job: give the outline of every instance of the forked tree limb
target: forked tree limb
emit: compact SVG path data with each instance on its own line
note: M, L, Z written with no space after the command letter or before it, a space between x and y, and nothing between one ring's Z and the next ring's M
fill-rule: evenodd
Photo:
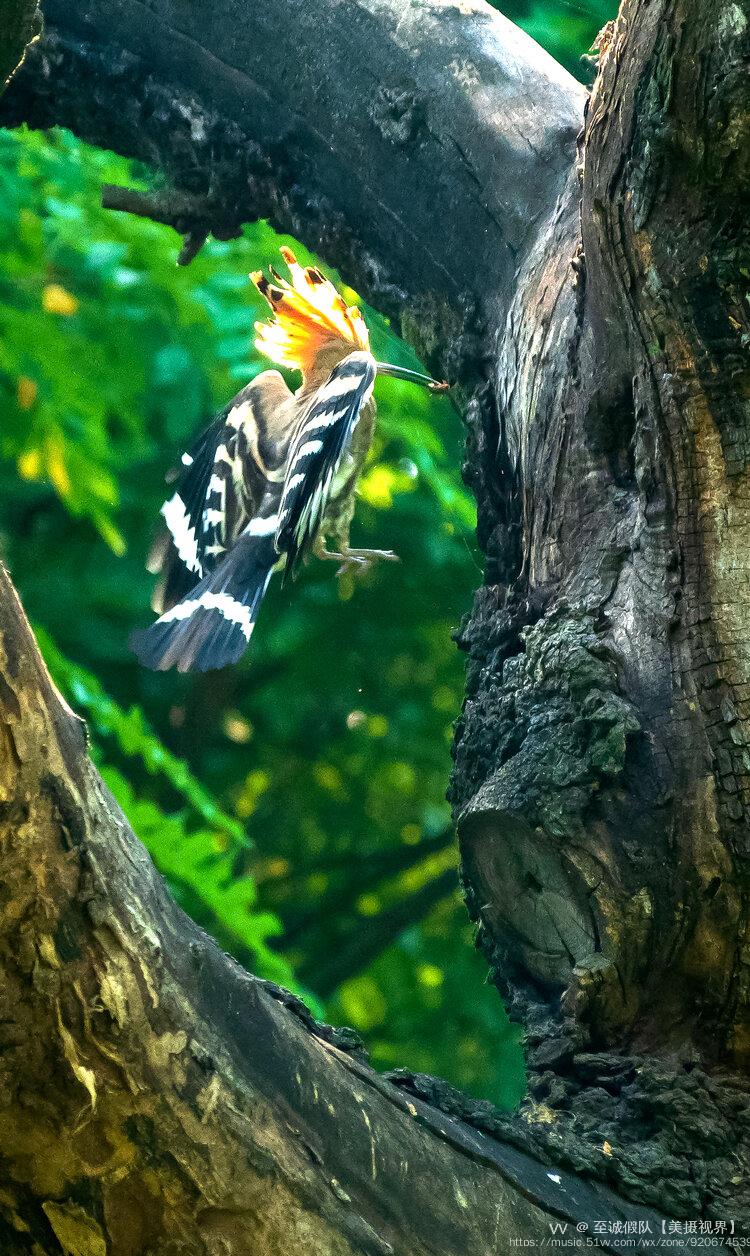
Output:
M176 906L86 754L86 729L53 687L6 572L0 571L0 854L3 874L0 913L0 1249L5 1253L73 1251L277 1254L289 1253L460 1256L499 1249L507 1236L547 1238L550 1220L593 1223L650 1217L656 1231L659 1219L619 1200L614 1194L477 1131L385 1081L346 1048L346 1036L313 1023L291 997L244 972Z
M181 193L213 198L220 233L261 214L308 242L399 325L437 372L462 381L468 436L466 473L477 495L487 576L459 638L469 657L467 700L457 732L452 789L467 897L493 975L527 1029L531 1100L513 1133L538 1155L606 1179L632 1198L690 1217L750 1219L750 985L747 974L750 866L750 444L747 438L748 257L750 0L623 0L576 148L586 93L535 46L479 0L355 0L340 3L155 0L47 0L49 32L9 91L5 120L68 124L82 137L147 160Z
M347 278L381 307L400 316L429 297L433 319L456 317L464 299L475 305L482 293L497 316L498 302L509 305L519 264L566 182L586 93L551 57L481 0L403 4L398 0L359 0L355 3L310 5L303 0L257 6L226 0L221 7L143 0L47 0L47 38L6 98L5 120L66 125L88 140L140 158L165 173L178 192L209 198L217 231L224 235L260 215L296 235L346 271Z

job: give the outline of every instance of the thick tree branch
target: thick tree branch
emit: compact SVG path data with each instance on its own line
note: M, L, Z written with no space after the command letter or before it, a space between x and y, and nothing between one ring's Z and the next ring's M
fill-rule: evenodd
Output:
M243 972L176 907L86 755L84 726L54 691L6 574L0 578L0 848L4 865L0 922L0 1143L3 1169L0 1202L0 1243L8 1252L56 1251L54 1235L65 1249L73 1232L88 1236L89 1249L119 1253L166 1249L167 1240L179 1234L182 1252L277 1253L407 1253L453 1256L483 1249L492 1234L545 1238L551 1216L592 1221L637 1216L610 1192L557 1171L396 1089L335 1044L337 1036L294 1011L295 1001Z
M102 204L104 208L125 212L170 226L184 237L183 245L178 257L178 264L188 264L201 248L209 233L211 224L219 216L210 202L206 197L175 191L164 192L159 195L147 194L131 188L108 184L102 186ZM238 233L233 230L232 236Z
M551 213L569 169L584 102L584 90L538 46L481 0L453 5L438 0L407 6L396 0L311 5L304 0L249 6L240 0L222 0L221 6L183 6L164 0L146 5L140 0L47 0L47 35L3 106L6 123L65 124L86 139L141 158L166 173L177 189L211 199L214 229L226 235L259 214L303 239L346 273L380 308L400 315L412 306L406 325L442 348L459 339L462 302L491 306L497 323L513 292L517 267L543 219Z
M487 552L487 582L460 637L470 659L465 709L457 740L453 787L469 901L493 975L528 1031L531 1096L554 1114L535 1136L597 1173L599 1139L618 1140L618 1164L608 1170L640 1198L667 1200L674 1211L750 1220L750 1194L736 1165L750 1162L750 1002L747 971L750 772L747 364L748 313L740 258L749 256L747 227L750 7L713 0L627 0L605 45L569 197L581 220L561 207L528 259L495 360L495 425L481 409L473 426L468 466L480 500L480 536Z

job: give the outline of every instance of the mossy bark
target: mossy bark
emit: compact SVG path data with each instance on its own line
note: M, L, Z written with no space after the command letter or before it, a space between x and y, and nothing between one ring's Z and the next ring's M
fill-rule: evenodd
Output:
M489 577L460 636L469 657L468 696L458 735L453 786L469 901L494 978L527 1028L531 1071L530 1146L544 1147L677 1214L750 1219L750 1135L748 933L750 714L750 398L747 215L750 167L749 8L720 0L628 0L603 38L600 71L589 102L570 196L576 213L560 213L530 259L497 354L494 388L507 464L500 503L490 475L479 486Z

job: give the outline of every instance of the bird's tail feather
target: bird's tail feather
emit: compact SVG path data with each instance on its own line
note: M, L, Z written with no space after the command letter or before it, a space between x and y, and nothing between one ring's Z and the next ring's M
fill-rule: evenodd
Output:
M142 664L154 670L205 671L220 668L237 662L247 647L274 566L278 559L271 537L243 536L217 568L196 585L183 600L166 612L146 630L133 633L131 646Z

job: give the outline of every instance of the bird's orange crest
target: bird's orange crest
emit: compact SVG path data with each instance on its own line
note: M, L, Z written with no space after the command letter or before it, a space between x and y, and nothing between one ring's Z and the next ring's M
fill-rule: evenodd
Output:
M272 267L270 280L261 272L252 273L250 278L271 307L274 317L270 322L256 322L256 349L277 364L309 372L317 356L326 345L341 343L348 351L369 349L369 334L360 310L354 306L348 306L334 286L316 267L301 267L291 249L282 246L280 252L290 274L291 282L284 280Z

